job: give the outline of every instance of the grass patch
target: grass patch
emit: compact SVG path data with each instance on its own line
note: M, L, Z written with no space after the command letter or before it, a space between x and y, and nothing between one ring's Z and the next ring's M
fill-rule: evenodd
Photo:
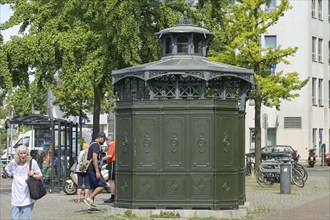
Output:
M179 213L171 212L165 212L161 211L160 214L156 214L150 215L150 218L180 218L180 214Z
M256 219L257 216L265 215L271 212L271 209L270 209L266 207L258 207L253 210L254 211L249 212L247 216L243 217L242 220L249 220Z

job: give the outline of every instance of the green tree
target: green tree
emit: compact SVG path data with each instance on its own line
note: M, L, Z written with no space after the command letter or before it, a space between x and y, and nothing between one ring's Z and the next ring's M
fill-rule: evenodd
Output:
M3 103L7 94L10 93L11 93L12 87L12 77L10 73L8 64L7 59L7 53L3 45L3 37L0 33L0 103Z
M281 0L274 10L266 12L263 7L270 4L271 0L237 0L234 4L230 4L223 8L218 9L223 11L224 22L220 25L213 30L217 37L213 43L210 52L210 59L217 61L252 69L255 77L255 85L254 89L250 94L250 98L255 101L255 128L256 142L255 151L256 161L255 166L258 167L261 161L261 122L260 117L262 104L269 106L274 106L278 109L280 109L281 100L288 100L293 99L299 96L298 90L305 86L308 80L300 80L298 72L291 72L287 73L279 72L273 75L271 69L273 65L282 63L289 64L288 57L294 55L298 49L297 47L282 48L278 45L276 48L270 47L266 48L261 45L261 35L267 33L268 28L276 24L278 20L282 17L287 10L291 9L288 0ZM214 1L202 1L213 6Z
M99 130L99 116L101 112L108 112L110 105L109 98L112 97L111 70L137 65L141 63L152 61L160 57L159 45L154 33L175 23L184 10L188 10L190 5L183 0L166 0L162 1L136 0L124 1L120 0L104 1L82 0L32 0L10 1L1 0L0 3L13 3L14 15L2 25L0 29L6 29L18 24L22 25L20 31L25 32L25 36L14 42L16 46L23 45L23 49L32 46L25 59L30 59L28 69L22 70L26 75L28 71L34 75L37 83L43 82L50 85L55 95L55 102L67 116L85 116L93 105L93 133L96 134ZM14 51L20 51L17 47ZM54 76L59 77L56 81Z
M9 106L13 106L14 108L14 116L22 116L31 113L31 99L29 91L25 86L22 86L15 90L9 104Z

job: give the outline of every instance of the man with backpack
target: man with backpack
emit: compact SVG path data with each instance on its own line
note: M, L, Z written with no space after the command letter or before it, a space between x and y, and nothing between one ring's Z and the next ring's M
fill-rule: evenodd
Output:
M95 197L105 188L103 187L107 187L107 184L101 173L98 160L99 160L100 154L101 145L103 145L106 139L106 136L104 132L99 132L96 137L94 142L91 143L89 148L88 151L87 159L90 160L90 163L87 170L87 175L89 179L90 183L90 197L84 199L84 202L89 206L91 211L97 211L96 207L94 204Z

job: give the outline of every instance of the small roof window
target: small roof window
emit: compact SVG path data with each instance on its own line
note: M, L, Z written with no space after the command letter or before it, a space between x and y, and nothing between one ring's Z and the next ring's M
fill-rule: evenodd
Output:
M198 36L194 36L194 53L197 54L202 55L203 43L203 41L202 37Z
M166 40L165 45L166 43L165 47L166 49L165 50L165 54L169 54L172 53L173 48L172 41L171 37L167 37Z
M186 36L179 36L177 40L177 53L183 53L188 54L188 37Z

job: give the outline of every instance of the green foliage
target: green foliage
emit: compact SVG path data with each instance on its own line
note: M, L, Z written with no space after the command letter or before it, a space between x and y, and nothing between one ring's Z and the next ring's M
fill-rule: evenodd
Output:
M124 216L128 218L133 218L138 217L131 211L133 210L127 210L126 212L125 210Z
M299 96L300 94L293 92L301 89L307 82L308 80L300 81L298 73L289 73L287 74L277 73L275 77L272 74L271 69L274 64L290 64L286 57L293 56L298 49L297 47L289 47L284 49L279 46L275 48L269 47L263 47L261 43L261 35L267 33L268 28L276 24L280 17L284 15L284 12L292 8L286 0L282 0L275 10L266 13L262 8L265 4L269 4L269 0L244 0L228 6L222 10L225 14L223 17L225 21L223 25L213 31L220 37L213 42L210 52L210 59L215 61L222 62L247 68L254 69L256 86L260 87L262 95L256 94L255 90L250 94L252 99L260 98L263 103L267 106L275 105L278 110L280 107L281 99L291 99ZM281 86L286 88L280 89Z
M260 87L264 105L271 107L272 106L276 106L277 109L280 109L280 103L281 103L280 99L284 99L289 100L299 97L299 93L293 91L299 90L306 85L309 79L301 81L299 79L299 74L296 72L291 72L284 75L282 71L271 77L263 77L259 75L255 75L255 79Z
M6 95L6 94L11 93L12 87L13 87L12 82L12 77L10 73L7 58L7 52L3 45L3 38L1 34L0 35L1 39L0 40L0 103L2 103Z
M294 55L298 49L297 47L280 48L282 46L270 47L263 47L261 41L263 34L267 34L267 29L276 24L286 11L292 9L288 0L280 0L274 10L268 11L264 11L264 6L271 2L268 0L237 0L234 5L229 3L227 7L214 9L218 4L211 0L206 0L201 2L209 5L212 9L205 12L209 14L215 10L220 10L219 15L223 18L223 22L216 26L211 30L218 36L214 40L210 49L210 59L216 61L251 69L254 71L255 79L255 88L249 93L249 98L255 100L255 109L256 161L255 167L258 167L261 159L261 126L260 117L262 104L269 106L274 106L279 109L282 100L292 100L300 95L296 92L307 84L308 79L300 80L298 73L293 72L285 74L281 72L274 75L271 71L272 66L277 64L284 65L290 64L288 58Z
M8 66L8 70L1 73L0 77L5 78L3 82L7 82L5 92L9 91L11 81L14 87L22 84L27 87L29 75L34 75L37 84L44 83L52 88L55 97L54 104L59 106L66 116L79 116L87 118L87 114L93 109L94 116L93 120L94 132L99 126L99 113L109 111L115 98L113 93L111 71L152 61L160 58L159 43L153 34L159 30L173 25L181 15L183 11L189 9L190 4L183 0L173 0L157 1L137 0L125 1L119 0L105 1L83 0L36 0L4 1L0 3L11 3L14 14L8 21L0 25L0 29L4 30L20 24L20 32L25 33L23 37L15 37L5 44L6 50L0 52L0 56L7 56L7 63L0 63L4 67Z
M25 87L21 87L16 90L10 100L9 105L14 107L14 116L22 116L31 113L31 101L28 89Z
M150 218L180 218L180 214L175 212L171 212L161 211L160 214L156 214L150 215Z

